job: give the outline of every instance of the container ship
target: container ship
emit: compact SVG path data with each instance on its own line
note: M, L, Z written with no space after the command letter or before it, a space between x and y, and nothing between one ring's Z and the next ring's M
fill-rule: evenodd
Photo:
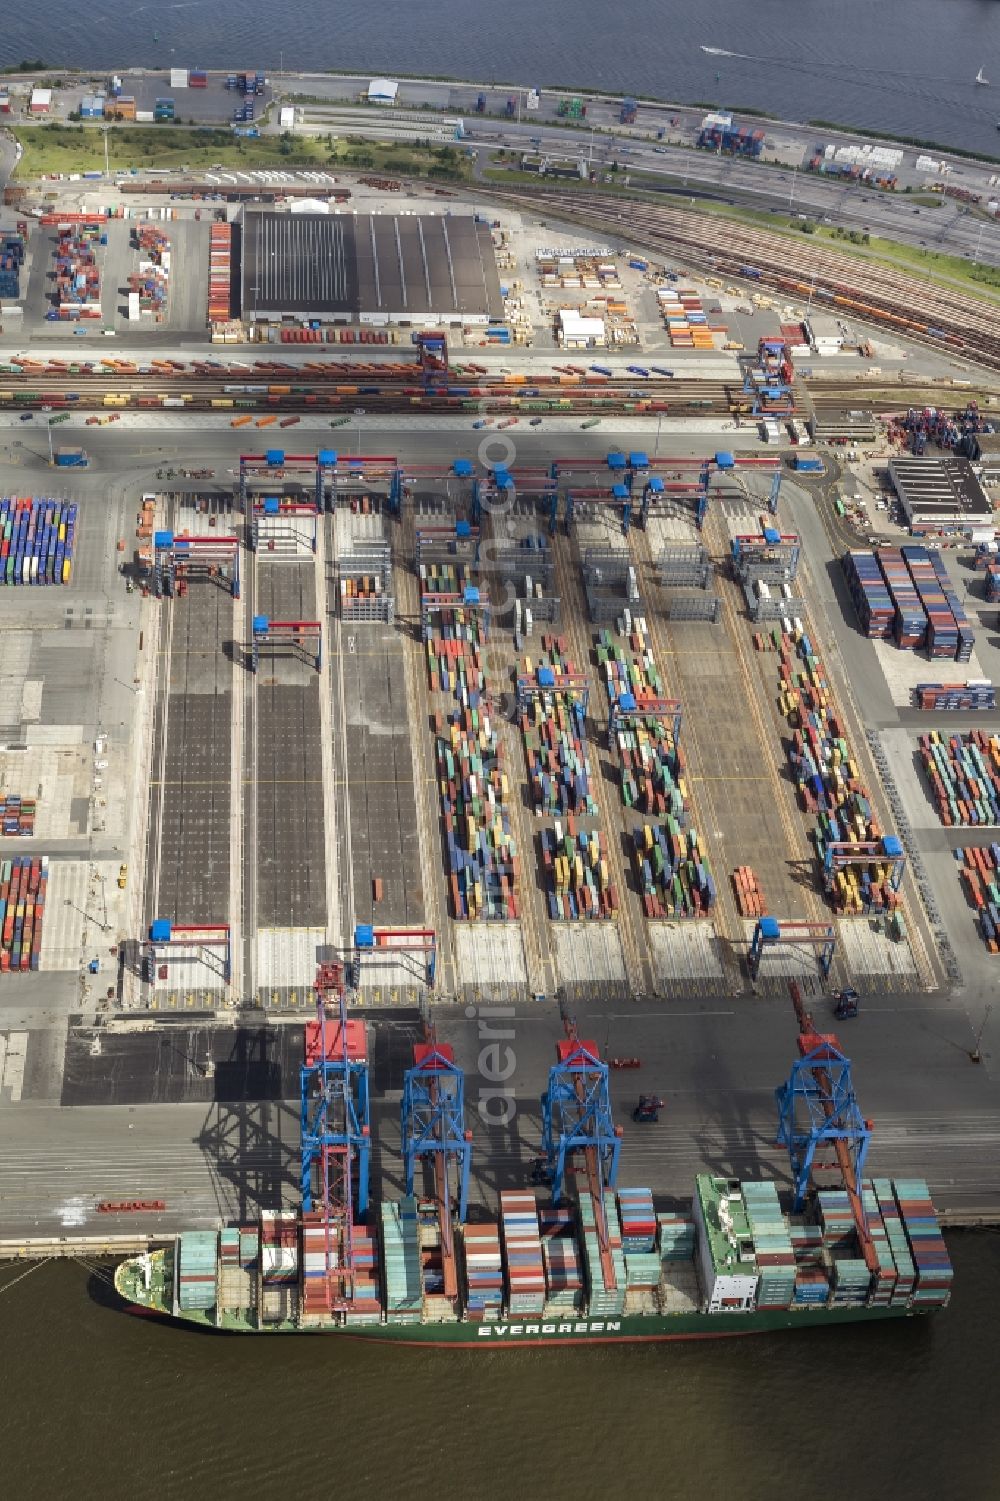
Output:
M919 1316L948 1305L953 1271L925 1181L864 1177L869 1131L854 1098L849 1062L833 1035L817 1033L794 985L800 1056L778 1096L779 1140L789 1147L795 1193L786 1213L776 1183L699 1175L689 1207L657 1212L651 1190L616 1186L621 1134L612 1117L607 1062L567 1017L542 1103L542 1153L533 1176L547 1187L500 1191L496 1218L468 1207L472 1143L465 1125L463 1073L429 1025L404 1079L401 1127L406 1192L369 1204L370 1131L366 1023L347 1017L340 966L323 966L317 980L318 1018L306 1024L302 1070L302 1207L264 1212L256 1223L187 1232L117 1266L114 1285L130 1310L225 1333L324 1333L451 1348L712 1338ZM832 1145L841 1185L815 1191L811 1176L823 1145ZM663 1102L643 1095L633 1118L654 1121ZM418 1170L424 1174L425 1194L413 1192Z

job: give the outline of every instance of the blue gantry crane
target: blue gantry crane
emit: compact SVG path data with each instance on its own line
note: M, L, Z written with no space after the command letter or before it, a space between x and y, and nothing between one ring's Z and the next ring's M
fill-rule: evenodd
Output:
M315 983L317 1018L305 1026L304 1060L300 1070L301 1168L300 1178L302 1211L309 1216L317 1206L324 1235L325 1266L323 1276L324 1301L329 1312L344 1309L353 1292L353 1229L356 1215L362 1219L368 1210L371 1143L367 1042L365 1021L347 1019L343 966L325 963L318 968Z
M788 1148L794 1186L793 1212L800 1212L814 1171L824 1167L838 1169L848 1197L862 1254L870 1271L877 1272L878 1264L868 1225L862 1194L864 1168L873 1126L862 1114L855 1095L851 1065L834 1035L817 1033L811 1014L805 1008L799 986L793 981L789 989L798 1024L799 1057L793 1064L789 1080L775 1091L778 1114L778 1144ZM832 1151L834 1163L816 1161L817 1153Z
M766 915L759 918L755 927L748 954L748 967L751 981L757 980L763 955L767 948L781 945L810 946L817 954L821 974L825 979L829 974L835 950L836 932L833 923L795 920L780 922L772 916Z
M447 394L449 382L449 362L447 336L443 330L415 332L412 338L417 350L417 359L424 391L428 393Z
M610 1099L608 1064L601 1059L595 1041L580 1039L575 1021L563 1014L564 1036L556 1045L557 1063L550 1069L547 1089L542 1098L542 1150L552 1187L553 1202L558 1204L563 1196L567 1169L575 1152L582 1155L587 1191L591 1198L606 1290L616 1286L604 1200L605 1187L615 1187L623 1130L614 1123Z
M457 1222L463 1223L467 1216L472 1154L472 1132L466 1128L464 1109L464 1072L455 1062L453 1047L439 1042L428 1014L424 1019L424 1039L414 1045L413 1065L405 1072L401 1110L401 1133L407 1195L413 1195L417 1158L430 1158L433 1176L435 1205L439 1222L444 1294L452 1300L458 1296L458 1278L454 1235L452 1194L449 1179L449 1163L458 1164Z

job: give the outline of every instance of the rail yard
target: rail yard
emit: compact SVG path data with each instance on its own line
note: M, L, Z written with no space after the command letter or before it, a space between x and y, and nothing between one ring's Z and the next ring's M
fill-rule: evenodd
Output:
M969 1064L993 949L980 943L944 833L927 819L915 770L918 733L955 722L950 709L918 709L895 643L861 635L839 558L865 536L848 532L843 503L892 452L884 414L915 407L965 408L968 435L988 431L1000 347L973 299L934 288L919 304L933 325L902 315L918 304L905 276L796 245L793 276L757 232L733 224L722 243L689 214L637 206L629 245L664 256L685 296L683 319L656 306L657 268L621 244L621 225L587 207L607 245L571 246L569 231L533 228L521 194L516 232L491 225L509 328L534 328L523 349L488 325L380 329L389 348L344 348L340 330L318 322L312 347L292 350L276 324L202 348L147 319L97 352L50 328L0 343L3 494L73 502L72 568L63 568L59 520L19 524L0 600L6 646L0 681L3 853L47 862L3 877L15 914L0 995L5 1014L1 1095L17 1135L42 1104L88 1105L74 1211L52 1189L15 1191L0 1231L92 1232L99 1201L151 1202L159 1231L297 1200L289 1132L275 1117L296 1092L304 1021L316 1015L318 969L334 965L379 1060L371 1126L376 1170L397 1175L399 1088L428 1015L473 1085L490 1016L517 1033L512 1083L483 1076L477 1126L490 1146L470 1193L477 1204L525 1183L524 1160L541 1146L546 1017L585 1017L612 1068L609 1089L622 1115L651 1089L672 1096L671 1138L638 1130L630 1166L664 1195L685 1191L699 1152L738 1176L765 1160L770 1089L793 1046L789 984L823 1025L836 993L862 997L857 1033L871 1111L885 1119L886 1171L927 1171L934 1199L956 1215L991 1208L1000 1182L936 1140L939 1118L957 1099L985 1130L996 1118L989 1072ZM976 593L972 543L958 536L946 563L977 629L961 671L987 679L997 649ZM588 319L598 267L609 344L585 349L557 344L568 284ZM149 1107L149 1154L136 1182L113 1156L117 1110ZM807 430L864 406L873 428L868 454L810 443ZM943 1104L929 1109L888 1061L901 1031L915 1079L939 1069ZM809 302L849 318L822 369ZM963 825L952 842L967 870L980 868ZM565 198L531 194L531 213L559 214ZM496 1100L515 1101L518 1126L507 1134ZM639 346L611 347L612 331L636 327ZM143 1214L123 1211L121 1228L143 1235ZM415 239L403 292L422 274ZM921 660L922 681L956 668ZM793 357L790 326L814 344ZM678 331L703 316L712 338ZM928 342L948 361L921 365Z

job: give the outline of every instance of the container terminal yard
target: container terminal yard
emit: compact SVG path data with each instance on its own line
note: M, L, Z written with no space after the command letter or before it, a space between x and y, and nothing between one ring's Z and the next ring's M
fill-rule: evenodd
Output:
M595 1041L611 1119L625 1126L625 1182L647 1184L664 1213L689 1199L697 1173L788 1184L788 1146L776 1147L775 1086L789 1074L797 1038L836 1029L871 1140L866 1172L926 1182L937 1211L956 1222L995 1218L1000 1203L990 1019L989 879L972 848L991 849L987 820L940 821L926 735L997 731L995 697L960 714L917 685L992 682L998 642L976 555L990 544L957 531L939 541L954 606L919 559L908 566L938 637L967 629L970 654L934 661L925 638L875 639L840 561L845 551L909 546L896 519L862 521L894 443L925 441L930 407L966 414L965 463L989 431L994 345L959 298L941 294L941 338L902 315L876 267L825 326L807 305L812 281L836 269L808 261L787 288L741 242L731 265L676 240L667 209L622 244L620 225L559 229L555 194L540 229L537 203L498 204L472 254L495 257L503 320L486 283L481 322L402 318L375 323L361 302L280 321L281 274L265 317L234 296L208 347L209 224L187 215L171 255L166 306L110 318L117 343L96 348L104 307L81 348L45 315L51 225L27 221L22 332L5 315L0 354L0 490L14 502L0 570L3 880L1 1254L100 1244L124 1250L301 1204L299 1072L320 966L340 966L351 1017L364 1021L371 1064L371 1178L375 1198L409 1192L399 1110L426 1029L465 1075L465 1123L473 1135L469 1223L554 1157L540 1104L563 1028ZM604 347L559 347L594 311L591 262L616 269L603 303ZM129 288L146 245L109 219L110 286ZM978 766L955 772L954 808L971 809ZM404 263L398 296L411 296L429 240ZM970 901L960 869L979 872L986 906ZM684 291L684 317L662 311L668 283ZM431 1170L421 1187L441 1208L448 1194ZM555 245L563 286L538 268ZM428 261L428 294L448 278ZM195 299L183 260L202 267ZM186 287L172 327L172 284Z

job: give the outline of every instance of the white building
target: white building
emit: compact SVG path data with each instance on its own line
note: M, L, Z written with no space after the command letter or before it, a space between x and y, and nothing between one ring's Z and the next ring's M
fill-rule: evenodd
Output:
M598 317L585 317L574 309L559 309L559 340L562 347L568 349L585 349L591 347L604 347L606 340L604 320Z
M368 103L396 105L399 86L397 82L383 78L377 78L370 82L367 95Z

